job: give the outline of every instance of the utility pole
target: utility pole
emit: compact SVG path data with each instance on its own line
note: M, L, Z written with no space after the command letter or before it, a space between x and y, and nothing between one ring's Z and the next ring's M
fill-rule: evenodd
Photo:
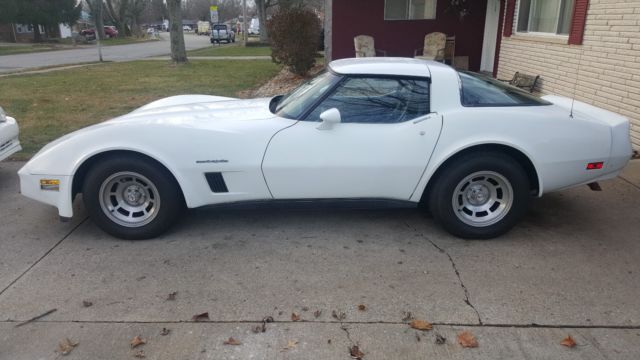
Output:
M103 62L103 58L102 54L101 43L100 34L96 27L95 33L96 37L97 46L99 58L99 62Z
M248 38L247 31L247 17L246 4L246 0L243 0L243 26L242 24L243 30L243 44L246 48Z

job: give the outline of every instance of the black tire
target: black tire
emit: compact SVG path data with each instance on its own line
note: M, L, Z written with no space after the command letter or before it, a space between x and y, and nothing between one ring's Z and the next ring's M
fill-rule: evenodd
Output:
M119 157L108 157L92 166L85 177L83 185L83 200L88 213L96 225L106 232L121 239L136 240L154 238L165 232L180 216L184 208L184 201L179 186L170 172L163 167L145 158L133 156L121 156ZM146 211L153 212L146 223L131 217L132 221L140 221L139 223L131 223L127 226L119 223L117 217L128 212L123 209L121 214L113 208L107 216L107 207L118 207L118 201L113 194L122 195L121 204L132 205L125 202L131 198L124 199L125 190L139 184L133 180L122 185L122 191L120 191L120 182L116 181L118 173L123 178L130 174L134 174L132 179L143 179L139 188L154 187L135 201L148 200L149 206L144 203L140 203L141 208L146 207ZM101 194L101 189L109 184L108 179L117 183L110 190L109 200L105 200L105 193ZM140 212L130 211L128 216L132 216ZM147 213L138 216L146 217ZM129 188L123 188L128 184ZM144 190L137 193L145 193ZM151 184L146 184L147 180Z
M490 239L501 235L509 231L521 218L527 211L530 198L530 187L529 180L525 171L520 164L508 155L496 152L480 152L461 156L452 163L447 165L430 186L428 200L429 210L436 220L450 233L458 237L468 239ZM496 184L494 189L505 188L494 192L503 198L491 198L482 206L490 206L494 200L493 206L498 204L494 211L503 211L495 215L494 223L487 220L485 224L480 223L484 216L494 216L490 211L479 211L475 213L466 209L454 209L454 201L458 207L465 207L462 192L466 195L471 191L472 186L463 184L480 184L485 181L473 174L489 174L486 181L497 181L489 178L495 174L501 183ZM499 203L509 203L505 196L511 190L511 199L510 206L505 210L501 210ZM482 198L472 200L482 202ZM478 224L468 224L476 220ZM489 190L485 195L493 192ZM483 191L481 184L479 190ZM490 189L492 184L487 184ZM464 213L465 210L472 214Z

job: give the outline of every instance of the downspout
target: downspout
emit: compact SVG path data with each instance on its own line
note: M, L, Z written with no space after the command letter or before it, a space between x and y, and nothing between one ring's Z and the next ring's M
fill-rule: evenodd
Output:
M499 21L497 35L496 44L496 48L494 58L493 78L497 78L499 66L501 43L503 36L503 32L505 13L506 4L506 0L500 0L500 6Z

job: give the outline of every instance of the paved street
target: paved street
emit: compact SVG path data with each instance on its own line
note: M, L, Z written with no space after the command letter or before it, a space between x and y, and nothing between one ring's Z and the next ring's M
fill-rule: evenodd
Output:
M368 359L639 359L640 351L640 161L635 160L622 177L602 183L603 192L593 192L584 187L552 194L533 202L529 215L516 229L501 238L488 241L465 241L449 236L417 209L327 205L284 204L190 210L176 228L161 238L145 241L124 241L109 237L87 220L80 201L76 201L77 215L71 223L59 223L56 210L19 196L16 172L22 163L0 162L0 295L0 359L55 359L58 343L66 338L79 343L67 359L132 359L139 349L150 359L350 359L348 348L357 343ZM465 329L475 334L480 347L468 350L457 344L455 335ZM434 330L425 332L410 329L403 318L408 315L434 323ZM264 332L254 333L252 329L268 316L274 317ZM14 325L53 309L58 310L22 327ZM148 342L132 350L129 341L138 334ZM579 345L570 349L559 344L569 334ZM209 322L193 322L192 316L208 311ZM446 344L435 344L436 333L446 337ZM242 345L223 345L230 336ZM292 322L292 312L301 316L301 321ZM160 335L163 328L170 329L169 335Z
M50 51L42 53L34 53L0 56L0 73L49 66L56 66L98 61L98 56L97 47L94 46L89 48L84 47L80 49L54 51ZM134 44L107 46L103 47L103 59L106 61L128 61L157 56L166 55L170 53L169 33L163 32L161 35L162 40ZM209 39L207 36L198 36L192 33L185 33L185 48L189 50L210 46Z

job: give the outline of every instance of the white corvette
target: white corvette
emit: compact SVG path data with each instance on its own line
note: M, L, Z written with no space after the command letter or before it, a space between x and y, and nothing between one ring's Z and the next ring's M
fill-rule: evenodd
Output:
M19 133L19 128L15 119L6 115L3 109L0 106L0 162L13 154L21 150L20 142L18 137Z
M92 220L111 235L135 240L157 236L171 225L184 208L243 201L281 199L392 199L425 204L446 230L463 238L490 238L507 232L526 211L529 198L556 190L615 177L631 158L631 148L628 119L590 105L555 96L538 97L476 74L457 71L439 63L399 58L342 59L331 63L327 71L285 96L248 100L198 95L175 96L156 101L121 117L72 133L47 145L19 171L22 194L58 208L61 217L72 217L72 200L80 192Z

